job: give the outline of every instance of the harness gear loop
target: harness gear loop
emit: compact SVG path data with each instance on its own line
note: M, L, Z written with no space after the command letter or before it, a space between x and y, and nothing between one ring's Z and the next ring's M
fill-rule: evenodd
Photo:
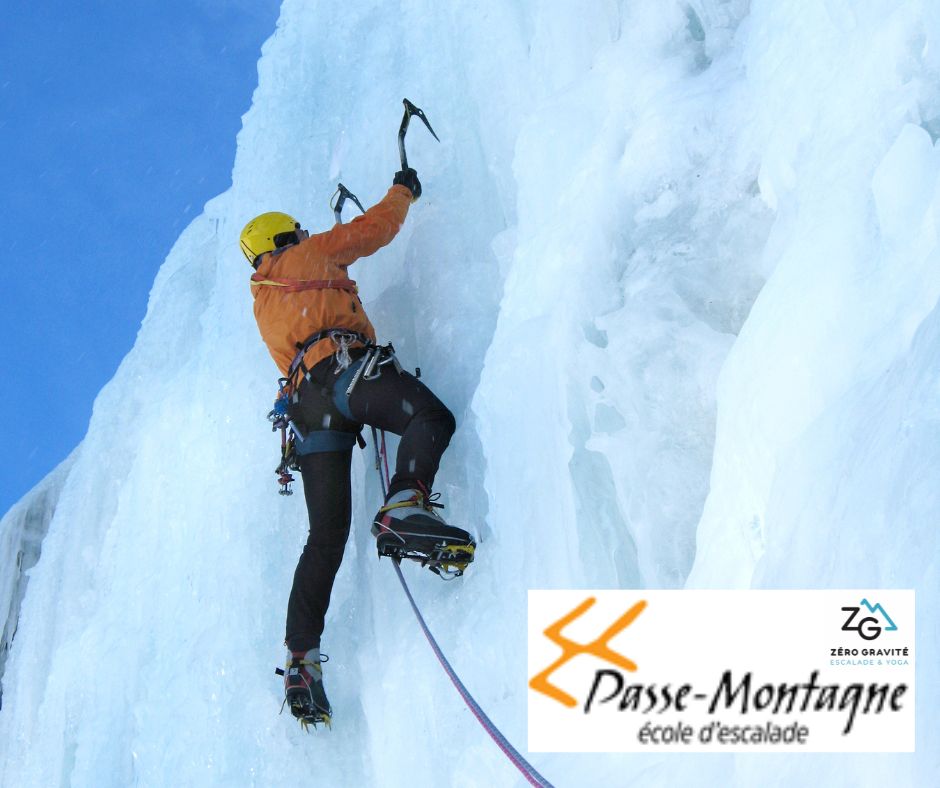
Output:
M276 470L281 495L292 495L290 485L295 479L291 472L300 470L299 456L320 451L335 451L347 448L346 439L353 440L364 450L366 443L360 431L355 434L328 430L305 432L291 420L288 413L290 406L299 400L299 375L308 378L310 373L303 360L310 348L317 343L328 339L334 343L337 366L335 373L338 379L334 386L334 402L344 416L351 418L347 408L340 403L340 393L348 378L353 376L344 393L346 402L360 379L374 380L381 374L382 367L392 363L399 373L402 369L395 356L393 344L378 346L368 337L356 331L337 327L319 331L297 344L297 351L289 367L287 376L278 379L278 393L273 409L267 414L273 431L281 430L281 458ZM350 354L353 344L365 346L366 351L362 358L354 362ZM355 363L355 369L349 369Z
M400 375L402 368L396 357L392 343L382 346L372 344L367 347L367 351L345 392L347 401L360 380L376 380L381 374L381 368L391 362Z
M309 349L319 342L326 339L332 340L337 347L337 362L342 365L345 357L345 364L341 371L346 369L351 362L349 356L349 350L352 344L357 342L368 348L375 345L371 339L358 332L338 327L334 327L317 332L302 342L297 342L297 351L288 369L287 380L292 389L292 394L296 387L296 376L299 369L305 378L310 372L302 362Z
M273 408L268 414L267 418L272 424L272 431L281 430L281 458L275 472L278 476L278 482L281 486L279 494L287 496L294 494L289 485L295 480L290 470L299 470L293 428L289 432L290 423L287 413L289 398L288 380L281 377L278 381L279 390Z

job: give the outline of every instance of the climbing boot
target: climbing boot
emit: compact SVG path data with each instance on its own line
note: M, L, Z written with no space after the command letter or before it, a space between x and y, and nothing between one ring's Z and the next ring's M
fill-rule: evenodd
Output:
M373 521L372 532L376 539L379 557L386 556L400 560L405 558L417 561L443 577L459 576L473 559L475 542L469 533L461 529L447 524L437 510L443 508L430 493L421 487L402 490L389 496L384 506L379 509Z
M329 728L331 724L331 708L325 693L322 676L322 663L329 659L326 655L321 655L318 647L308 651L294 651L290 652L285 671L278 671L284 675L285 698L283 705L288 705L294 717L298 719L305 730L310 724L315 727L319 723L323 723Z

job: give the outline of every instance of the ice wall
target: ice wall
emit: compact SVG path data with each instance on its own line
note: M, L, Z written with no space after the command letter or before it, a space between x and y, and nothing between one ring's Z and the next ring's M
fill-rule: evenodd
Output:
M289 785L312 781L343 785L509 785L520 779L459 701L421 637L388 563L376 561L366 523L379 502L368 460L354 462L355 528L336 584L323 644L335 729L306 737L278 710L283 611L306 525L302 496L281 500L275 493L276 440L264 420L277 375L252 323L246 266L235 244L242 223L262 210L285 209L313 228L330 226L328 196L339 179L370 204L383 194L397 165L395 137L404 95L426 109L442 144L414 125L408 150L426 191L394 244L352 269L376 327L453 409L461 426L437 480L452 519L480 532L478 560L466 577L449 585L410 567L411 586L456 669L497 724L521 748L525 742L525 590L534 587L899 585L918 588L923 652L936 645L936 449L936 179L938 12L927 3L769 2L407 2L394 7L285 1L276 32L264 47L253 105L244 118L230 191L214 200L180 238L157 277L137 343L99 399L80 455L69 469L27 593L4 677L0 730L0 782L5 785ZM917 756L731 758L532 756L556 785L800 785L813 773L837 785L929 785L936 772L936 711L919 702ZM936 670L919 673L918 698L936 697Z
M940 753L935 746L938 718L932 706L940 688L936 660L922 658L938 649L938 542L936 530L940 452L937 441L940 364L936 341L940 287L938 224L940 217L940 153L935 146L940 108L937 77L940 66L940 15L935 7L920 3L902 4L770 4L752 9L745 61L749 78L761 87L755 122L764 140L759 177L760 192L777 215L762 257L763 270L772 270L724 364L717 388L717 430L709 494L697 533L697 553L688 586L915 588L918 608L918 756L813 759L813 779L826 784L933 784L940 776ZM765 767L756 760L739 759L738 772L743 783L761 782ZM799 766L793 763L785 773L799 783ZM793 52L813 52L812 57L793 58Z
M17 631L21 606L28 586L29 572L36 564L41 556L42 544L57 506L62 485L75 459L78 448L50 473L25 497L8 511L0 521L0 621L3 625L0 629L0 679L2 679L8 655ZM2 684L0 684L0 708L2 708Z
M767 522L768 501L773 494L790 494L804 506L803 488L775 489L794 442L814 436L847 406L853 390L907 356L915 332L935 306L940 292L937 239L940 156L931 137L940 107L936 82L938 19L913 3L885 14L822 3L798 7L778 4L766 12L766 32L754 29L754 50L747 59L749 73L761 78L762 98L757 120L767 138L760 171L760 189L779 214L764 258L775 273L761 293L722 372L719 388L718 438L711 492L699 532L700 544L693 582L747 584L774 528L791 529L792 510L775 523ZM866 527L840 518L833 531L841 534ZM797 48L814 50L813 58L787 58ZM853 496L862 504L865 488L852 486ZM873 415L885 406L869 401ZM896 523L897 528L917 527L917 523ZM826 478L827 495L836 493ZM783 59L788 67L771 69Z

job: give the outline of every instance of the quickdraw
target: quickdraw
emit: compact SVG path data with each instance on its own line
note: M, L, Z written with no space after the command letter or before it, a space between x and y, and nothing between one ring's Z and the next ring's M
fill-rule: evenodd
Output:
M272 424L272 431L281 430L281 458L275 472L278 476L278 482L281 488L278 494L286 496L294 494L289 485L295 480L290 471L299 469L293 431L289 431L290 423L287 413L290 397L290 391L287 378L278 379L279 391L273 407L267 417Z

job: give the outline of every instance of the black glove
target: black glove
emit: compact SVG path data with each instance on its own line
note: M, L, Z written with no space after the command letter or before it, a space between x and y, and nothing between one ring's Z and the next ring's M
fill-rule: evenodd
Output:
M422 195L422 188L416 172L412 167L395 173L393 184L403 185L411 191L413 196L413 201L417 200Z

